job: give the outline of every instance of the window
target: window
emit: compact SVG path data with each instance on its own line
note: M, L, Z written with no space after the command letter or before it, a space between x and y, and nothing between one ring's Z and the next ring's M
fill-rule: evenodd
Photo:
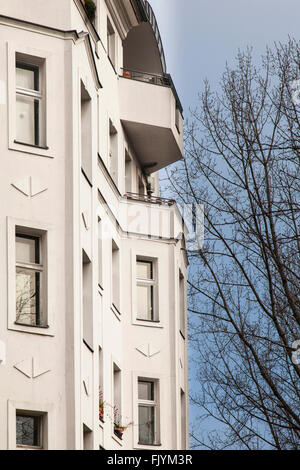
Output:
M186 401L185 394L183 390L181 390L181 446L182 450L185 450L186 448L186 439L187 435L186 424Z
M132 191L132 161L128 152L125 149L125 192L128 193Z
M113 400L114 408L113 406L114 416L114 430L116 426L120 426L124 423L122 423L121 404L121 370L114 362L113 367L113 394L114 392Z
M109 19L108 17L107 20L107 50L108 56L114 68L115 68L116 64L116 41L115 32L113 28Z
M99 420L103 422L105 417L104 414L104 399L103 380L103 351L100 347L99 350Z
M98 216L98 284L103 290L103 281L102 277L103 267L103 263L102 244L102 222L100 218Z
M186 318L185 297L185 281L184 277L181 272L180 270L179 272L179 299L180 319L180 331L184 337L185 333L186 327Z
M145 195L145 185L143 181L142 177L138 176L138 194L141 195Z
M109 120L109 168L108 168L111 176L113 179L116 185L118 186L118 134L116 129L111 120Z
M137 259L137 319L147 321L155 321L154 300L154 290L155 286L154 271L154 262L152 261Z
M154 381L139 379L138 382L138 412L139 444L144 445L154 445L158 444L158 415L157 391L158 383Z
M120 309L120 253L119 248L116 243L112 239L112 303L115 308L119 311Z
M16 56L16 142L34 146L45 146L45 98L43 74L44 60L17 53Z
M84 173L90 182L92 181L92 102L90 96L81 80L81 165Z
M83 339L91 349L93 346L93 309L92 286L92 265L91 261L88 256L84 250L82 250L82 298L83 320Z
M93 434L92 430L88 428L84 423L83 426L83 450L93 450Z
M42 415L30 415L23 412L17 412L16 419L16 443L18 447L42 448Z
M42 251L41 249L42 241L41 237L16 232L16 322L24 325L43 326L46 324L43 290L44 277L44 268L42 262Z

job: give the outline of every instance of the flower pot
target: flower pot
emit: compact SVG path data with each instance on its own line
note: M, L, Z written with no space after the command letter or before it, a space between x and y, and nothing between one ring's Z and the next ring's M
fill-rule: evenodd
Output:
M120 430L124 428L115 428L114 430L114 434L120 439L122 440L123 435L123 431Z

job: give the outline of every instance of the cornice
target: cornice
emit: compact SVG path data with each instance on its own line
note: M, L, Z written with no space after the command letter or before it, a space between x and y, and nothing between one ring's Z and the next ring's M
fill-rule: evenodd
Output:
M93 49L89 33L80 34L75 30L62 30L55 28L30 22L23 20L0 15L0 25L7 26L24 30L34 33L46 35L64 40L72 40L74 44L75 44L81 41L85 42L86 49L89 60L94 78L95 84L97 90L102 87L99 77L94 55Z

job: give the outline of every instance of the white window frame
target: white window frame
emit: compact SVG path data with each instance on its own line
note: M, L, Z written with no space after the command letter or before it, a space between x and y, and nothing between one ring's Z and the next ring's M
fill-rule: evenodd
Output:
M162 448L166 448L166 444L170 436L162 434L161 423L164 423L168 416L169 397L165 393L167 385L166 376L158 373L153 374L148 371L139 370L132 373L132 382L133 412L133 421L134 425L132 427L133 449L142 450L153 450L155 448L161 449ZM138 384L138 380L151 381L155 383L155 401L157 405L156 416L156 438L157 442L153 445L143 445L139 444L139 413ZM160 405L165 402L168 406L163 407Z
M111 355L111 376L110 380L111 394L111 398L110 403L112 404L111 408L108 412L108 420L110 421L111 435L112 439L122 448L124 444L124 441L119 439L114 432L114 417L115 395L115 369L117 369L120 374L119 391L120 392L119 399L120 416L122 420L123 398L123 375L121 365L119 361L117 360L115 356ZM121 424L126 424L125 422Z
M154 442L150 444L150 443L146 444L142 443L138 439L138 444L142 446L153 446L160 445L160 432L158 424L159 422L159 411L158 394L159 384L157 380L138 377L138 387L140 382L153 383L153 400L145 400L138 398L138 411L141 406L149 408L154 408ZM139 428L139 422L138 424L138 430ZM138 415L139 417L139 412Z
M111 309L118 319L119 320L121 319L122 299L122 294L121 271L121 252L119 242L116 242L116 237L111 238L111 284L110 282L111 287L110 292L111 290ZM113 257L117 255L117 265L116 262L116 258Z
M49 254L54 252L53 232L51 226L34 221L12 218L7 216L7 260L8 290L8 329L11 330L48 336L55 336L56 327L53 314L56 301L55 288L55 278L54 273L57 266L54 265L55 261ZM37 236L41 236L43 240L43 252L44 280L43 284L44 288L44 313L46 320L45 325L37 326L23 325L16 322L16 232Z
M16 268L23 268L29 271L36 273L45 274L45 271L43 263L44 246L47 242L45 238L42 233L36 233L30 234L23 230L18 229L15 235L16 239L18 237L28 239L32 238L38 240L39 259L39 263L29 263L21 262L16 259ZM43 276L42 281L39 286L39 304L38 308L43 311L38 314L42 313L42 317L45 317L45 320L47 320L46 313L46 307L44 287L43 285L44 281ZM37 327L39 326L44 327L43 322L41 325L35 324L37 325L26 324L16 318L16 323L25 326L33 326Z
M165 283L169 281L163 278L163 266L167 266L168 262L168 253L153 245L150 247L148 242L146 242L144 249L132 249L131 252L132 274L132 324L152 328L157 328L161 329L165 327L166 312L168 312L169 306L169 301L168 296L160 295L164 290ZM155 321L138 320L137 301L137 259L154 261L154 274L155 278L154 301Z
M34 418L37 417L38 419L38 434L39 434L38 438L39 444L37 445L30 445L18 444L16 441L16 446L18 449L43 450L44 450L43 443L44 445L44 441L43 437L45 432L44 430L45 426L45 421L44 416L46 415L39 413L29 412L21 410L16 410L16 425L17 423L17 417L20 416L26 416Z
M54 111L53 108L53 103L55 103L55 81L47 79L53 74L53 54L49 51L37 49L25 46L21 43L14 43L10 41L7 44L8 66L8 109L9 121L8 144L9 149L24 153L36 155L44 157L53 158L53 128L50 117ZM44 139L45 146L38 146L21 143L16 140L16 93L17 89L16 82L16 59L17 55L21 56L23 54L29 57L28 64L36 65L40 64L42 68L43 82L41 89L44 103L43 116L40 118L43 119ZM23 90L23 93L30 93L29 91ZM30 56L32 60L30 63Z
M115 71L117 70L117 36L116 31L114 27L113 22L109 16L107 16L107 56Z
M138 263L148 263L151 267L152 278L146 279L136 278L136 283L137 291L139 286L144 287L151 287L151 303L150 307L151 313L151 318L149 319L141 318L139 313L137 310L137 320L140 321L155 322L159 320L155 318L157 314L156 309L156 304L155 300L156 296L156 289L157 285L156 280L156 260L149 259L138 257L136 261L136 266L138 266Z
M34 138L35 142L31 144L23 142L18 140L17 135L14 143L36 147L46 148L45 123L45 110L46 102L45 104L44 67L44 62L30 56L21 57L17 52L16 57L16 73L18 68L24 70L30 70L38 74L38 90L20 87L16 85L16 103L19 96L20 97L27 97L32 98L39 103L37 116L33 117L35 121L34 126Z
M186 297L186 279L181 269L179 269L178 283L179 297L178 301L179 307L179 330L184 339L186 339L187 327L187 318Z
M7 404L8 408L7 410L8 414L8 450L22 450L26 449L30 450L41 449L36 447L17 446L16 439L16 418L17 412L32 415L38 415L42 417L42 427L43 431L41 443L43 450L56 450L55 414L55 410L53 405L48 403L39 403L15 401L13 400L8 400Z

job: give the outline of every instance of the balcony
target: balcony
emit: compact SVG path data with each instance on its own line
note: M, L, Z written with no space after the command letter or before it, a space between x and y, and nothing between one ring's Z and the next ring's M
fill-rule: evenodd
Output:
M172 199L168 199L160 197L151 196L137 193L127 192L123 197L129 200L134 201L144 202L152 204L168 206L170 207L177 203L176 202L176 201Z
M183 154L183 127L182 108L170 75L166 74L160 75L137 71L125 68L119 81L120 103L120 117L125 130L138 157L141 165L148 174L153 173L181 159Z
M185 228L181 214L175 201L170 199L132 193L126 193L120 201L118 216L118 220L122 230L135 236L142 235L155 239L164 239L169 240L175 238L180 237Z

